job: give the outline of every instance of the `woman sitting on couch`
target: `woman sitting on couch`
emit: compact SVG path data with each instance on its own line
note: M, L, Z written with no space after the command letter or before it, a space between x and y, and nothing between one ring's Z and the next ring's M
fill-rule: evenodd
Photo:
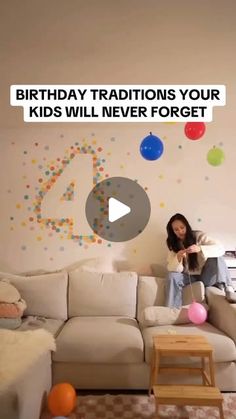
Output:
M221 289L226 291L226 296L232 296L234 290L228 269L223 257L224 251L223 247L218 243L210 238L201 231L193 231L187 219L181 214L177 213L171 217L167 225L167 246L169 250L167 262L167 268L168 272L166 288L166 305L169 307L176 307L178 308L182 306L182 287L190 282L189 276L191 275L191 282L202 281L206 287L214 285Z

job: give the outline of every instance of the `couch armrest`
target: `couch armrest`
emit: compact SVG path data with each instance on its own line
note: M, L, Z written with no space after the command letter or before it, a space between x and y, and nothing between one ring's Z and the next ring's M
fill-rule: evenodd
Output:
M207 287L206 292L207 300L209 308L209 313L208 317L211 324L222 331L234 340L236 344L236 304L230 304L226 299L224 293L215 287Z

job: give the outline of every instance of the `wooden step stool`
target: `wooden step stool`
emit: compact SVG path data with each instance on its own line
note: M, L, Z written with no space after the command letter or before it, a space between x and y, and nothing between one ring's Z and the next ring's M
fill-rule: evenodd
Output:
M149 395L154 391L156 402L156 407L159 404L172 404L183 405L185 404L201 406L217 406L220 410L220 417L224 419L222 404L223 398L219 390L215 385L213 357L213 349L204 336L192 335L173 335L168 334L164 335L157 335L153 337L153 349L151 365L149 391ZM189 385L155 385L158 381L158 377L161 372L168 373L184 373L190 375L200 375L202 378L202 385L195 386ZM201 367L194 367L190 364L167 364L161 365L161 357L171 357L176 358L180 356L200 357L201 361ZM205 359L208 359L209 375L206 369Z
M215 406L219 408L220 418L224 419L223 406L223 397L220 392L218 388L214 387L207 386L179 385L157 385L153 387L155 399L157 417L158 419L158 408L160 404L168 405L187 406L185 405L194 406Z

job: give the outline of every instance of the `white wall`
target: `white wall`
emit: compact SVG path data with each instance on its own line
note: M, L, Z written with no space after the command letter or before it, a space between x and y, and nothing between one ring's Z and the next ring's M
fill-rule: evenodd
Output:
M101 255L119 260L126 259L132 268L147 273L150 262L165 263L165 226L170 216L178 210L187 216L193 228L201 229L222 240L226 248L236 247L235 195L234 190L236 151L235 143L236 73L235 45L236 41L236 4L234 0L197 2L184 0L174 1L135 0L114 2L106 0L96 1L9 1L2 6L0 31L1 47L0 110L1 195L0 224L1 233L0 258L0 270L23 271L41 268L50 270L68 265L82 259ZM9 88L11 84L47 84L225 84L227 88L227 106L215 108L213 122L207 124L207 131L200 141L189 141L184 134L184 124L145 123L55 124L23 123L22 109L9 106ZM104 174L111 176L125 176L138 180L139 184L147 190L152 206L151 218L147 227L139 237L128 242L120 243L106 242L80 245L74 241L64 231L57 232L37 222L33 208L38 189L47 178L45 172L52 164L57 165L75 143L84 144L103 149L98 155L103 159ZM143 159L139 152L140 141L151 131L164 141L165 151L159 160L152 162ZM225 161L218 167L209 166L206 158L207 152L214 146L221 147L225 154ZM74 174L76 181L91 182L78 172ZM65 181L71 182L71 174L64 171Z

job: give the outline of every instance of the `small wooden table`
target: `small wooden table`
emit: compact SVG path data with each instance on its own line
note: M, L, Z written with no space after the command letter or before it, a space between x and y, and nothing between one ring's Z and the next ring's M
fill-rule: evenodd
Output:
M149 395L154 391L157 409L159 404L197 405L201 406L205 405L218 406L220 410L220 417L224 419L222 404L223 398L218 388L215 387L215 382L213 358L213 349L204 336L192 335L168 335L158 335L153 337L153 349L151 365L149 391ZM163 372L166 373L183 373L191 375L201 375L202 379L202 385L194 386L187 385L183 386L172 385L172 384L166 386L156 385L158 379L158 375ZM196 367L186 364L167 364L161 365L161 357L171 357L175 358L181 356L200 357L202 366ZM206 369L206 357L208 361L209 374Z

